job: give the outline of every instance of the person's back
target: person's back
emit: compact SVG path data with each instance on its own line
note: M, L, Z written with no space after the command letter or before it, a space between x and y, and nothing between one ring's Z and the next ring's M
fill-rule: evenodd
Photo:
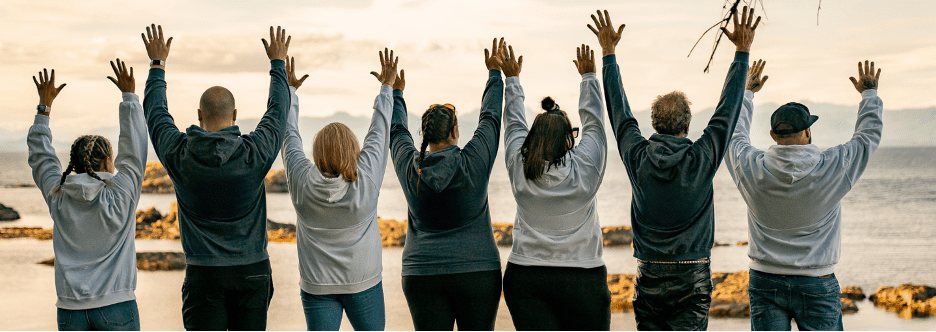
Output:
M158 33L152 31L149 39L143 36L147 51L152 61L143 104L154 149L172 181L176 192L181 239L186 258L186 277L183 289L183 319L186 329L264 329L266 325L266 311L273 293L270 263L267 251L266 214L266 198L263 180L273 163L282 144L286 112L290 103L285 61L287 47L285 32L278 30L275 37L270 30L271 46L264 40L271 63L271 82L267 110L254 132L243 136L234 122L237 114L233 96L227 89L218 86L210 88L202 95L198 111L200 125L189 127L185 133L180 132L168 112L166 93L165 64L172 38L165 42L160 26Z

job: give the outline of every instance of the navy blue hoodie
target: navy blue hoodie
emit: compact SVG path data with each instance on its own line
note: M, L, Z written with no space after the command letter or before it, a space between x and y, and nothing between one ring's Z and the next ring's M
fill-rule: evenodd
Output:
M484 93L479 123L472 139L461 150L457 145L425 155L420 179L417 160L419 152L407 127L407 112L401 90L394 90L394 109L391 125L391 154L395 169L408 203L408 227L403 255L402 276L437 275L500 270L499 252L494 239L488 202L487 187L498 149L503 102L504 84L499 70L491 70ZM417 195L417 181L423 183Z
M727 150L740 110L747 77L749 52L737 52L728 73L718 105L702 136L695 142L683 137L654 133L649 140L643 137L631 112L622 87L620 72L614 55L604 56L603 61L603 75L606 103L620 154L627 170L632 189L631 218L634 236L634 257L648 261L677 261L694 260L709 257L714 243L714 213L712 180Z
M240 266L267 260L266 206L264 180L283 143L286 114L290 103L290 98L284 60L272 60L271 79L267 110L254 132L243 136L236 125L214 132L209 132L194 124L183 133L179 131L168 111L166 93L165 71L157 68L150 69L143 104L149 131L156 154L173 182L177 199L181 238L187 264L202 266Z

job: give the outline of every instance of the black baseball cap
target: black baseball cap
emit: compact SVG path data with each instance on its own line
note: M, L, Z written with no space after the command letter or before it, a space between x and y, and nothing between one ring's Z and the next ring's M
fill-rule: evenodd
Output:
M778 135L785 135L799 132L809 128L812 124L818 120L818 116L811 115L807 107L802 104L794 102L790 102L778 108L771 116L771 128L774 133ZM791 126L793 128L781 129L777 129L780 125L784 124Z

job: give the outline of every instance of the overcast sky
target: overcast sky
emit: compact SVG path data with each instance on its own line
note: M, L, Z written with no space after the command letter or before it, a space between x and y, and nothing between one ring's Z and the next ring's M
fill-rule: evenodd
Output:
M239 118L259 118L265 110L269 81L269 65L260 38L267 37L269 25L281 25L293 36L289 54L296 57L299 72L311 75L299 91L302 116L325 116L341 110L355 115L369 114L380 85L368 72L379 69L377 51L386 46L395 49L407 74L406 94L409 111L419 113L432 103L454 103L462 112L478 109L487 74L483 61L483 48L490 47L492 38L503 36L525 60L521 78L530 108L537 109L540 98L550 94L566 109L576 108L580 78L573 64L576 46L585 43L598 48L597 38L586 27L595 9L609 9L614 24L627 24L617 51L627 95L635 111L646 110L654 97L677 89L687 93L695 111L715 106L734 51L733 45L724 38L708 75L703 73L715 35L707 35L690 58L685 57L700 34L722 17L724 0L648 1L471 0L467 1L402 0L394 1L325 0L303 1L161 1L157 2L4 0L0 13L0 113L0 129L24 133L32 121L38 98L31 76L44 67L56 69L57 82L68 84L53 105L53 129L93 132L95 128L116 126L120 93L105 77L112 74L107 60L119 57L135 68L138 94L142 96L149 62L139 35L149 23L161 24L168 36L174 37L167 68L170 111L181 128L195 123L198 98L207 87L221 84L235 94ZM817 0L763 0L767 15L757 30L751 59L765 58L770 79L758 96L757 103L805 100L855 106L861 99L847 78L856 75L858 60L873 59L883 71L879 89L887 110L936 106L936 1L824 1L817 21Z

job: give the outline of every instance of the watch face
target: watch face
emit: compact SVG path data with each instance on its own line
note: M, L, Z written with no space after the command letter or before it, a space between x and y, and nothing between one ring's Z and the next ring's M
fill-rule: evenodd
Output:
M47 106L45 105L38 105L37 108L38 111L41 112L46 112L47 108Z

